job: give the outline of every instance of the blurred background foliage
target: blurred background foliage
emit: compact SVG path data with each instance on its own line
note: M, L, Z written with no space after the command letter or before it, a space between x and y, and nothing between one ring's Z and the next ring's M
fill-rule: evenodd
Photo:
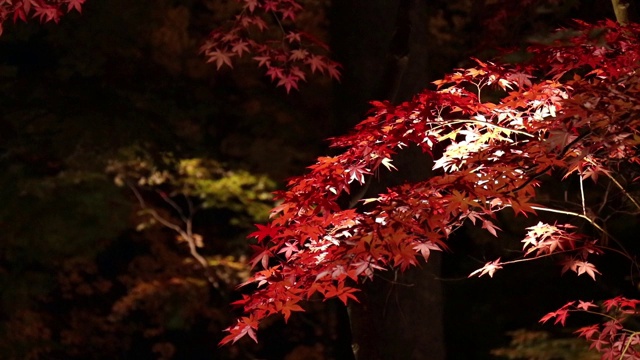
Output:
M58 25L20 24L9 27L0 41L0 167L0 233L0 357L10 359L188 358L192 359L249 358L262 351L263 344L217 349L222 329L231 323L232 289L248 276L246 235L255 223L264 222L273 203L271 193L283 178L302 171L322 146L323 125L310 132L297 118L318 122L327 115L326 96L286 96L261 78L256 66L241 64L233 71L215 72L198 53L198 45L212 28L231 18L238 7L234 1L109 1L88 1L81 14L70 14ZM221 287L214 289L180 237L148 215L150 209L183 228L180 210L188 214L202 255ZM327 92L326 83L309 87L312 93ZM290 352L302 338L280 351ZM146 207L142 208L135 195L140 195Z
M544 331L533 331L525 329L519 329L506 333L511 337L511 341L508 347L501 348L492 350L492 354L509 359L548 360L598 360L602 358L598 353L589 350L589 344L583 339L577 338L572 334L568 334L563 338L554 337L554 335Z
M70 13L58 24L11 24L0 39L0 273L0 357L6 359L342 359L349 346L348 328L337 303L309 303L308 312L292 318L286 327L276 318L263 325L260 344L246 342L218 349L217 342L234 315L228 304L240 295L232 290L247 277L248 235L254 223L264 222L273 203L271 192L327 150L324 138L345 132L354 122L339 116L341 103L359 100L353 97L335 99L338 86L321 77L311 77L301 92L288 95L273 86L251 62L242 60L234 69L217 72L198 53L199 44L213 28L232 17L239 7L234 0L89 0L80 14ZM579 8L576 1L541 1L527 19L506 16L514 3L488 0L480 9L473 1L430 1L433 10L427 30L433 35L431 72L435 76L462 64L469 54L491 53L493 44L521 45L570 17L600 16L597 0ZM509 309L510 296L496 302L487 289L495 291L501 283L481 280L471 285L456 283L449 287L446 308L454 358L460 354L489 357L490 348L509 344L503 333L533 319L512 320L513 313L492 318L497 308ZM330 0L303 0L306 11L299 15L301 28L326 39L329 27L350 19L329 21ZM190 223L198 251L219 283L213 288L183 238L151 216L150 212L182 229ZM444 274L465 274L479 263L465 255L451 261ZM339 60L348 60L353 43L347 37L332 40ZM461 241L460 249L481 257L487 254L482 239ZM456 305L455 299L466 299L473 293L477 303ZM459 325L462 320L484 324L467 328ZM547 337L537 341L551 346Z

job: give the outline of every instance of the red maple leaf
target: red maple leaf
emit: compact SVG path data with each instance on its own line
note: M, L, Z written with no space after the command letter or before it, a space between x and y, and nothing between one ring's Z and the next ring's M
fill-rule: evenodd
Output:
M253 258L250 262L252 270L254 268L255 268L258 263L261 263L264 269L267 269L269 260L273 255L271 251L269 249L258 246L252 245L251 246L257 254Z
M57 7L46 5L43 5L34 7L34 13L33 17L39 17L41 22L46 22L53 21L57 23L60 18L60 11Z
M247 235L247 238L255 238L259 241L257 242L262 242L262 240L268 237L269 238L273 238L278 235L278 228L273 226L272 225L272 224L263 225L259 224L255 224L255 226L259 229Z
M277 252L280 253L285 253L285 258L288 259L293 255L291 254L298 252L299 250L296 245L297 241L295 241L291 242L285 243L284 247Z
M599 327L596 323L592 325L583 327L575 331L574 333L578 334L578 336L583 337L588 340L589 340L595 335L599 332Z
M288 74L281 77L277 84L277 86L284 86L286 90L288 94L292 88L298 90L298 82L300 81L300 77L292 74Z
M420 252L426 262L429 259L431 250L440 251L442 250L436 245L430 241L426 241L426 242L418 244L413 247L413 249Z
M282 304L282 306L277 310L281 311L284 316L285 323L286 322L287 322L291 315L291 312L300 312L304 311L304 309L298 305L297 301L292 300L288 300L286 303Z
M337 297L346 305L349 298L359 303L359 300L355 297L354 293L359 290L351 287L345 286L344 282L339 282L337 287L332 285L328 285L326 293L324 294L325 298Z
M218 70L223 66L228 66L232 68L233 67L231 57L237 55L233 52L224 51L217 49L215 49L212 51L205 52L208 57L207 63L215 62Z
M82 12L82 6L86 0L68 0L68 12L69 12L73 9L80 13Z

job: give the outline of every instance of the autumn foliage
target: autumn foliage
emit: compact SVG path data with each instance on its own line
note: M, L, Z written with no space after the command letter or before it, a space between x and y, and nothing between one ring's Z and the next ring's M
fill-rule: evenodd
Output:
M328 47L313 35L295 28L286 31L284 25L294 22L303 7L295 0L244 0L240 2L244 8L233 21L211 32L208 38L201 47L201 52L207 57L207 61L215 64L217 69L225 66L232 67L234 60L247 55L257 62L259 67L266 69L266 75L279 86L283 86L288 93L291 89L298 89L299 81L305 81L308 73L319 73L337 80L340 78L339 64L325 55L328 51Z
M29 18L33 18L37 19L41 22L58 22L63 14L67 12L76 11L81 12L85 0L19 0L15 1L9 0L2 0L0 3L0 36L3 29L2 24L8 19L12 19L14 23L20 20L26 22Z
M470 275L491 275L511 263L555 255L561 259L563 270L595 278L600 273L590 259L604 251L603 243L615 244L585 203L583 181L609 181L623 199L618 206L636 212L640 206L623 184L633 181L633 169L638 163L640 78L636 72L640 58L639 25L634 24L623 27L610 20L591 24L576 21L574 30L560 30L554 43L529 46L527 60L513 64L475 60L476 66L451 73L435 83L437 90L424 90L410 101L397 105L375 100L368 115L351 134L331 139L332 147L343 149L337 156L320 157L307 174L290 180L287 190L276 194L281 203L271 211L271 223L261 226L251 235L258 240L252 265L257 271L245 285L252 285L252 292L233 304L242 307L247 314L230 327L222 343L234 342L247 335L255 340L259 323L268 316L280 314L287 320L293 312L302 311L301 301L317 298L357 301L357 283L372 279L374 271L408 268L429 260L431 252L447 250L447 238L463 225L479 226L495 237L500 235L496 214L504 210L534 219L543 211L571 216L574 223L539 223L526 229L521 258L493 260ZM354 184L364 186L382 171L403 171L394 167L393 158L406 147L418 147L433 160L432 175L423 181L397 186L348 208L343 200L351 195ZM582 204L559 208L537 203L538 187L544 182L556 179L580 181ZM617 335L623 328L616 322L602 330L583 331L579 334L595 342L597 350L629 355L638 340L635 332L625 338ZM560 316L563 324L568 308L588 310L594 304L578 305L571 303L542 320ZM619 307L625 315L635 312L635 305L618 302L606 308ZM581 234L575 224L588 224L599 237Z

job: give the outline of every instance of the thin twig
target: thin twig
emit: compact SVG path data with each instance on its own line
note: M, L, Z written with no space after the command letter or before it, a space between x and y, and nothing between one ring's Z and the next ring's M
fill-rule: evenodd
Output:
M583 181L582 174L580 173L578 174L579 178L580 188L581 198L581 202L583 214L585 217L587 216L585 203L585 199Z
M506 132L511 132L533 138L535 138L535 135L519 130L506 127L492 123L487 121L483 121L471 119L455 119L449 120L447 122L433 128L433 129L437 129L439 127L443 127L448 125L452 125L462 123L470 123L486 125L488 127L497 128L495 129L500 129Z
M184 214L181 207L176 204L167 194L159 190L155 192L168 204L178 213L182 221L185 222L187 221L187 217Z

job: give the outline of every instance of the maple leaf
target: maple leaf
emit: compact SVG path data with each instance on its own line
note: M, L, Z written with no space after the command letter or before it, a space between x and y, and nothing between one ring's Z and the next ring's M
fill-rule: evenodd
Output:
M290 31L285 37L288 42L291 43L299 43L302 41L301 38L301 34L298 32L294 32Z
M596 323L592 325L583 327L575 331L574 333L578 334L578 336L583 337L588 340L591 340L594 335L598 335L596 334L599 333L599 327Z
M77 12L82 13L82 6L86 0L68 0L68 4L67 2L68 8L68 12L69 12L73 9L75 9Z
M237 54L241 58L245 52L250 52L249 47L248 48L249 43L245 41L239 41L233 45L232 48L232 52Z
M280 12L283 20L291 19L289 20L294 21L296 16L296 11L297 9L293 7L289 7L291 8L287 8L282 10L280 10Z
M611 344L610 343L602 338L597 338L596 340L595 338L589 348L592 349L596 348L595 349L599 352L602 352L603 350L603 346L608 346ZM613 356L609 358L613 360L614 359ZM604 356L603 359L606 359Z
M328 73L330 77L339 81L341 76L339 68L339 64L335 63L336 62L333 62L326 64L325 68L326 68Z
M279 2L276 0L267 0L266 2L265 0L263 7L265 12L273 12L277 11Z
M15 12L14 10L13 19L14 23L19 19L25 22L27 21L26 11L22 8L16 8Z
M209 63L215 61L217 70L219 70L222 66L226 65L232 68L233 67L231 59L232 56L236 55L235 53L222 51L218 49L211 51L209 51L205 54L210 58L206 61Z
M267 70L266 75L270 76L270 77L272 81L276 79L281 79L285 77L284 73L284 69L279 67L273 66L274 67L269 66Z
M260 67L265 66L268 68L272 67L270 66L272 58L269 56L258 56L252 58L260 63L257 65Z
M45 6L40 5L35 7L34 13L33 17L39 17L41 22L47 22L51 21L58 22L60 17L60 10L53 6L49 6L45 5Z
M263 239L267 238L273 238L278 235L278 228L273 226L270 224L265 225L257 224L254 225L259 229L247 235L247 238L256 238L258 242L262 242Z
M323 73L327 67L326 60L323 56L313 54L305 60L305 64L309 65L311 69L312 73L314 73L317 71Z
M426 262L429 258L430 254L430 250L441 251L441 249L430 241L426 241L426 242L415 245L414 245L413 249L420 252Z
M384 158L381 160L381 164L385 166L390 172L392 169L397 171L398 170L392 163L391 165L392 159L388 158Z
M604 323L604 325L602 329L602 337L609 335L613 335L618 333L623 327L617 319L613 319L608 321Z
M288 259L292 256L292 254L299 251L299 250L296 245L297 241L292 241L294 242L286 243L285 246L277 253L285 253L285 258Z
M620 306L620 305L624 298L620 296L610 299L604 301L603 304L604 307L607 312L611 311L611 308Z
M585 261L574 259L566 259L562 271L563 273L569 270L576 272L578 276L585 274L589 275L595 281L595 274L601 274L596 268L594 264Z
M491 277L493 277L493 275L498 269L502 269L502 266L500 264L500 258L497 258L499 259L487 263L481 268L472 272L468 277L471 277L476 275L477 273L479 277L480 277L486 274L487 274Z
M257 255L255 255L253 259L250 262L252 270L254 268L255 268L258 263L261 263L263 268L266 269L268 268L268 264L269 260L273 255L271 251L269 249L258 246L252 245L250 246L256 251Z
M517 84L518 88L522 90L525 87L531 87L532 85L531 79L535 77L531 75L521 72L515 72L507 75L506 79Z
M258 5L258 0L244 0L245 2L244 8L248 9L250 13L253 13Z
M337 287L332 285L328 286L328 288L324 295L326 299L333 297L337 297L346 305L349 298L359 303L359 300L355 297L354 293L359 290L351 287L345 286L344 282L339 282Z
M305 49L295 49L290 52L290 54L289 59L293 61L300 60L304 60L309 54L307 50Z
M555 318L556 316L556 311L548 313L542 317L538 322L545 323L551 319Z
M500 228L496 226L490 221L485 219L481 219L482 223L482 228L485 229L490 232L493 236L497 237L497 233L496 230L501 230ZM492 276L492 272L490 275Z
M302 307L298 305L296 301L292 300L288 300L287 302L282 305L279 309L282 313L284 317L285 322L287 322L291 315L291 312L303 312L304 310Z
M289 75L282 76L279 81L278 80L277 86L284 86L286 90L288 94L292 88L296 89L297 91L298 87L298 83L300 80L300 78L291 74L287 74Z
M348 183L350 183L354 181L358 181L361 185L365 183L365 175L367 175L371 173L369 169L367 169L366 164L362 164L357 164L350 167L345 171L350 174L349 175Z
M579 304L577 305L576 306L577 309L582 309L586 311L587 311L592 307L597 307L596 305L591 302L585 302L581 300L579 300Z
M569 313L569 309L559 309L559 310L552 312L549 313L544 316L540 319L540 322L544 323L551 319L555 319L554 324L558 324L559 323L564 326Z
M247 335L257 343L258 342L257 337L255 330L257 329L258 325L257 320L252 317L243 317L237 320L237 324L224 330L231 333L220 341L220 345L228 344L229 342L234 343L242 338Z

